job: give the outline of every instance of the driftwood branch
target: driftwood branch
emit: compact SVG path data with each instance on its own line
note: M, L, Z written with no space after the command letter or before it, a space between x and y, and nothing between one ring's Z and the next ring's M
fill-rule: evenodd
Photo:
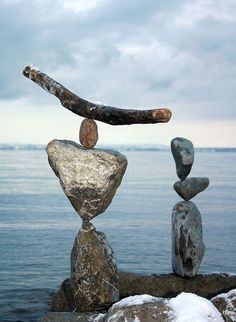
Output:
M30 79L47 91L56 96L60 100L62 105L74 113L86 118L89 118L113 125L121 125L151 123L157 123L159 122L164 123L169 121L172 114L170 110L166 108L145 110L124 109L96 104L85 100L74 94L62 85L40 71L27 66L23 72L24 76Z

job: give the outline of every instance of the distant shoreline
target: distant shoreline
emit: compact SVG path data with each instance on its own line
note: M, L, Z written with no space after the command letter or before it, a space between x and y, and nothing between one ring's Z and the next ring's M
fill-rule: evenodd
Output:
M121 151L153 151L153 152L157 151L161 152L162 151L169 151L170 147L166 145L149 145L151 144L143 145L123 145L115 144L113 145L99 145L96 147L100 148L109 149L113 149ZM6 151L19 150L32 151L45 150L46 145L40 144L0 144L0 151ZM236 152L236 147L196 147L195 150L199 152Z

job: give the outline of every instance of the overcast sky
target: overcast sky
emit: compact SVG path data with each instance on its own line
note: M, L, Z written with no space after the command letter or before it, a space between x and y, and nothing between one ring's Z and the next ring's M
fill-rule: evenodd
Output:
M138 108L170 107L174 116L167 124L121 126L115 127L98 122L100 139L98 143L135 143L168 144L173 137L182 136L192 140L196 146L236 146L236 0L198 0L194 1L162 0L55 0L0 0L0 67L0 142L7 143L46 143L54 138L78 140L79 126L82 118L63 108L55 97L46 92L22 75L23 67L32 64L83 98L88 100L119 107Z

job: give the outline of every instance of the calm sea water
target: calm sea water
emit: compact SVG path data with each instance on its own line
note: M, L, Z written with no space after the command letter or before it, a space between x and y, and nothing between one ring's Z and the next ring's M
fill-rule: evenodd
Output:
M81 219L75 212L62 191L58 181L47 163L46 151L2 150L0 154L0 321L35 321L47 311L51 294L57 290L60 284L70 273L70 253L75 236L81 225ZM171 213L173 207L180 199L172 187L177 178L173 159L170 151L124 151L129 163L127 171L114 199L106 212L94 219L93 223L98 230L105 232L109 241L115 252L120 269L144 274L163 273L171 273ZM211 179L209 188L193 199L202 214L204 238L206 246L206 253L199 273L220 272L236 273L236 153L196 152L191 176L207 176Z

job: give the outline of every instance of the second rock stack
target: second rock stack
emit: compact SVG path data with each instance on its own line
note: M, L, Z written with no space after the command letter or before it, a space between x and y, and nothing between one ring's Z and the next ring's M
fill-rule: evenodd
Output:
M192 142L184 138L176 137L171 142L171 149L176 165L177 174L181 181L177 181L174 185L175 190L184 201L177 203L174 207L172 213L172 266L174 273L183 277L192 277L196 275L201 263L205 250L205 246L202 239L202 221L200 212L194 203L189 200L208 187L209 183L209 179L205 177L197 177L187 178L187 177L191 170L194 160L194 148Z

